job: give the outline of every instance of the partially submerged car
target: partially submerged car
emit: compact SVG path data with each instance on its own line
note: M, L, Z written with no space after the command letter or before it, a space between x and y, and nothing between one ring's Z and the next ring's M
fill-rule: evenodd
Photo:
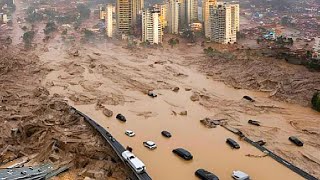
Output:
M172 152L177 155L181 157L186 160L192 160L193 158L192 154L188 151L182 148L176 148L178 149L174 149Z
M256 126L260 126L260 122L255 120L248 120L248 123Z
M137 173L141 173L145 171L146 168L144 164L141 160L136 157L135 156L134 154L127 150L122 153L122 156L127 163L128 161L128 163Z
M125 133L127 136L131 137L135 136L135 133L134 132L130 130L126 130Z
M289 140L298 146L303 146L304 143L299 139L296 137L295 136L291 136L290 138L289 136Z
M147 141L143 142L143 145L148 148L152 150L157 148L156 144L152 141Z
M243 98L249 101L254 102L256 101L252 98L248 96L243 96Z
M169 138L172 137L171 133L167 131L162 131L161 134L165 137Z
M267 143L265 141L261 140L254 142L260 145L261 146L263 146Z
M231 147L235 149L239 149L240 147L238 143L234 140L230 138L229 137L226 141L226 143L230 145Z
M250 179L249 175L241 171L233 171L232 176L235 180L249 180Z
M117 119L123 122L126 122L126 120L125 116L124 116L121 114L117 114L116 119Z
M219 178L217 176L210 172L206 170L202 169L198 169L195 173L196 176L202 180L219 180Z

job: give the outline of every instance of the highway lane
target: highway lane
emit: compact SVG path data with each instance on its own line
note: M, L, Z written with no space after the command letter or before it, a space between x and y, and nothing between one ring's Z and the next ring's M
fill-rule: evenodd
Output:
M76 108L72 107L80 116L84 117L85 120L96 130L100 133L103 137L110 145L114 150L122 161L128 166L129 166L132 171L132 172L134 175L132 178L140 180L149 180L153 179L147 174L147 172L140 173L136 173L136 171L128 164L124 161L121 154L126 150L108 131L102 127L97 123L89 117L83 113L77 110Z

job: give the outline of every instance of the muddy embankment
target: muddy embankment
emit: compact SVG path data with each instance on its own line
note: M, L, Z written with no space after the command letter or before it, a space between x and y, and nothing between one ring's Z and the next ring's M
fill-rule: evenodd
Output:
M68 171L59 175L56 179L83 179L86 177L98 179L126 179L129 175L128 170L106 142L80 117L73 112L67 104L63 101L63 97L56 94L51 94L44 88L40 86L41 78L48 71L45 69L40 69L38 65L38 57L29 52L17 50L0 50L0 83L1 87L0 96L0 164L2 169L11 166L32 166L47 163L53 163L54 168L68 166L72 167Z
M271 98L281 101L298 104L305 106L310 106L312 97L315 92L320 89L320 72L312 72L302 66L289 64L282 60L264 57L255 51L253 50L233 50L232 57L225 58L223 57L231 54L228 51L211 58L201 58L196 63L201 71L207 73L208 76L212 76L215 80L220 80L227 84L239 89L245 89L256 90L270 93ZM193 61L189 63L195 63Z

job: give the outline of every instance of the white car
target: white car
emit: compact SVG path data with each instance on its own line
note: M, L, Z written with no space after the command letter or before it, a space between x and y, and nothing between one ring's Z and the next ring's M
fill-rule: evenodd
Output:
M130 130L126 130L125 133L127 136L131 137L135 136L135 133L134 132Z
M143 145L148 148L152 150L157 148L156 144L152 141L145 141L147 142L143 142Z
M124 151L122 154L122 156L127 163L128 161L128 163L137 173L141 173L145 171L146 168L144 164L141 160L136 157L135 156L134 154L129 151Z
M234 179L239 180L249 180L250 179L249 175L241 171L233 171L232 176Z

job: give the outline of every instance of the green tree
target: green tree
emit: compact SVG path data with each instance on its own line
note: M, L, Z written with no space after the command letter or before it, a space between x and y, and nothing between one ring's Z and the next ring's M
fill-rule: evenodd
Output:
M84 31L85 39L87 40L89 40L95 37L93 36L95 35L93 31L86 29Z
M44 33L47 35L57 30L56 24L53 22L48 22L46 25L45 30L44 28Z
M179 44L179 39L175 38L171 38L170 40L169 38L168 44L171 45L171 49L172 48L177 44Z
M196 42L196 37L194 32L190 30L187 30L183 32L182 36L187 39L188 39L188 41L192 43Z
M315 110L320 112L320 92L318 91L319 92L315 92L313 96L311 101L313 109L315 109Z
M23 42L25 43L25 47L30 47L33 40L35 36L35 31L28 31L24 33L23 36Z

